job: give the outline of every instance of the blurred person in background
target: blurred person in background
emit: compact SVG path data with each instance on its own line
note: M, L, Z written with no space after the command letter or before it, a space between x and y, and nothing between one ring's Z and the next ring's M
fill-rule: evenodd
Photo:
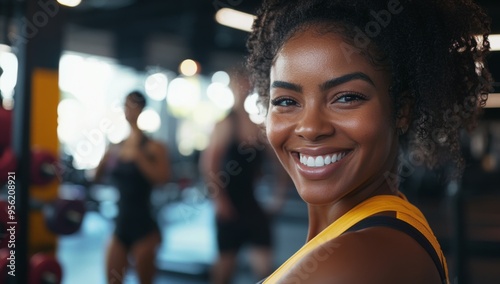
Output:
M249 119L249 114L244 108L244 101L250 93L250 86L248 74L243 67L236 67L230 73L230 87L234 96L234 106L227 116L215 125L208 148L200 154L200 168L211 196L214 200L216 220L217 241L219 254L211 274L211 284L230 284L237 266L238 254L243 245L251 245L250 256L250 263L253 273L260 279L272 271L273 267L271 216L278 212L283 204L288 183L288 178L275 157L271 154L262 129ZM261 175L264 163L268 163L274 174L272 200L269 206L264 208L256 198L255 193L256 184Z
M165 145L146 136L138 127L137 120L146 104L145 96L136 90L127 95L125 102L125 117L131 128L130 135L123 141L116 145L111 145L103 157L96 170L94 182L100 182L104 175L110 175L113 182L120 194L118 205L119 212L115 224L115 229L109 244L106 261L107 269L107 283L122 283L129 265L128 259L130 254L133 260L138 277L141 284L147 284L152 283L156 269L155 264L156 250L161 241L161 235L156 220L151 214L150 195L154 187L165 183L169 180L171 171L168 152Z

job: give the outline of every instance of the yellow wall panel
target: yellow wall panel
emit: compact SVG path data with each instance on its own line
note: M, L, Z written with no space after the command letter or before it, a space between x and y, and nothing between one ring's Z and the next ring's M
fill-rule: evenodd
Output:
M58 158L59 144L57 134L57 108L60 98L60 93L58 83L58 70L34 69L32 77L31 136L31 148L40 148L48 151ZM45 223L40 212L34 209L30 216L30 228L29 235L30 251L35 252L39 250L55 249L57 236L52 233L45 227ZM58 197L59 183L59 179L56 179L49 184L42 186L31 186L30 191L31 198L44 201L49 201Z

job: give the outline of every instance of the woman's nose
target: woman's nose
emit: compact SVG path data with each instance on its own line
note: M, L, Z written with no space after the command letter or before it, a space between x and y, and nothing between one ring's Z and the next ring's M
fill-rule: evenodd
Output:
M307 107L302 110L301 116L300 114L295 130L295 134L301 137L306 140L311 141L316 141L329 136L333 135L335 132L334 122L330 119L326 110L322 108L317 107L315 108L311 107Z

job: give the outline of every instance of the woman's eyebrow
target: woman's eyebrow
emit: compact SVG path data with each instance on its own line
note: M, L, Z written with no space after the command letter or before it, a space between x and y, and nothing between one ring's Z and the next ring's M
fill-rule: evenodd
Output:
M369 76L364 73L360 72L353 72L355 73L351 73L335 78L331 79L320 85L320 90L324 91L350 81L355 80L362 80L367 82L374 86L376 85L374 83Z
M329 80L320 85L320 90L324 91L342 84L354 80L362 80L367 82L374 86L376 86L369 76L364 73L360 72L355 72L353 73L345 74L345 75L335 78ZM276 80L278 81L272 81L271 88L281 88L301 93L303 89L301 85L283 81Z
M273 81L271 85L271 88L281 88L286 89L297 92L302 92L302 86L297 84L292 83L283 81Z

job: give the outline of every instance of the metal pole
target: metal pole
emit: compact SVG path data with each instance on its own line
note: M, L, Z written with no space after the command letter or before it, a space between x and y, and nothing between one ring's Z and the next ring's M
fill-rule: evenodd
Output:
M9 277L11 284L23 284L28 283L28 272L29 264L28 247L29 209L30 163L30 131L31 109L31 60L28 56L28 49L29 41L22 38L22 18L28 15L29 3L34 1L15 1L15 10L14 19L18 34L17 40L13 42L13 48L18 60L18 72L17 83L15 89L15 98L13 114L13 143L12 143L17 159L18 165L16 173L16 192L15 192L17 223L15 250L16 268L15 277Z

